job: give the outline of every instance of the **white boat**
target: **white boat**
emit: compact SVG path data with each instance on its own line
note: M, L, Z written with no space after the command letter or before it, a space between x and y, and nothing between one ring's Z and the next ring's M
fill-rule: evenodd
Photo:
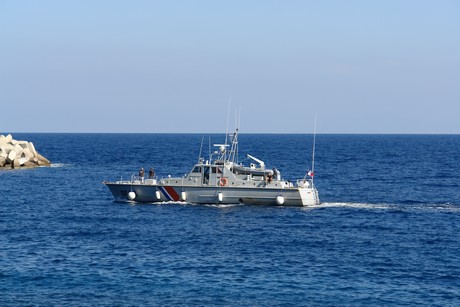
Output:
M254 162L249 165L245 165L236 162L238 153L238 128L230 139L231 144L218 144L214 145L218 150L213 153L207 162L201 157L188 174L182 177L157 179L153 178L145 179L141 176L132 176L130 180L123 180L111 182L103 182L110 190L116 201L130 201L147 203L170 202L186 202L196 204L234 204L296 206L314 206L320 203L318 192L314 185L313 173L309 172L303 179L297 180L293 183L281 178L281 173L276 168L267 169L263 161L252 156L246 155Z

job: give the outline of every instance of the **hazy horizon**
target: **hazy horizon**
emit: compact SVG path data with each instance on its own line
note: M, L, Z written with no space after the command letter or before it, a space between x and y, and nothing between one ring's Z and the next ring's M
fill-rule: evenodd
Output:
M227 134L224 132L211 132L213 133L205 132L80 132L76 131L70 132L21 132L0 132L0 135L5 135L10 134L14 137L15 134L128 134L168 134L201 135L205 136L210 135L220 135L224 136ZM460 135L460 133L346 133L326 132L321 133L316 133L317 136L326 135L391 135L398 136L411 135L418 136L429 135L440 136L444 135L448 136L451 135L453 136ZM241 132L240 130L239 135L255 135L259 134L288 135L312 135L315 133L303 132ZM233 136L233 132L228 134Z

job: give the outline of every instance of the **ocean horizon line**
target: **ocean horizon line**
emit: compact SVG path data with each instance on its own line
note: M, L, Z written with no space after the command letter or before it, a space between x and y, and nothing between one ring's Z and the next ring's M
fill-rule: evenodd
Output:
M17 134L120 134L127 135L152 134L175 135L179 134L184 135L225 135L225 132L57 132L49 131L39 132L17 131L7 131L3 132L0 132L0 135ZM408 132L394 133L383 132L377 133L355 132L324 132L318 133L317 131L316 135L415 135L413 136L420 135L452 135L450 136L460 135L460 133L429 133L431 132L423 133L412 133ZM307 133L303 132L239 132L240 135L299 135L312 135L315 133L311 132ZM229 134L233 134L233 132L228 132Z

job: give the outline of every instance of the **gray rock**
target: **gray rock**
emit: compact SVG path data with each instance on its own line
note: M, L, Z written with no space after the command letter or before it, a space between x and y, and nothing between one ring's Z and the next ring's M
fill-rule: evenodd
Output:
M40 164L41 163L43 165L51 165L51 163L48 159L44 157L40 154L38 154L38 159Z
M36 157L38 155L33 143L31 142L30 141L27 145L27 146L34 157Z
M49 166L52 164L48 159L41 155L36 151L35 147L32 142L14 140L10 133L6 136L0 134L0 168L17 168L26 167Z
M11 164L11 168L17 169L16 168L20 167L20 163L19 159L15 159Z
M8 134L5 138L5 142L8 143L10 143L13 139L11 134Z
M8 155L6 159L7 163L9 164L13 163L13 162L15 159L17 154L16 153L14 150L11 150Z

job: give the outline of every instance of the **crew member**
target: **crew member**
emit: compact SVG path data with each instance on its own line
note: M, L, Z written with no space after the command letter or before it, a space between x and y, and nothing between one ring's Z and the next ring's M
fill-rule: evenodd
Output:
M139 171L139 176L142 183L144 182L144 176L145 172L142 166L141 169Z

